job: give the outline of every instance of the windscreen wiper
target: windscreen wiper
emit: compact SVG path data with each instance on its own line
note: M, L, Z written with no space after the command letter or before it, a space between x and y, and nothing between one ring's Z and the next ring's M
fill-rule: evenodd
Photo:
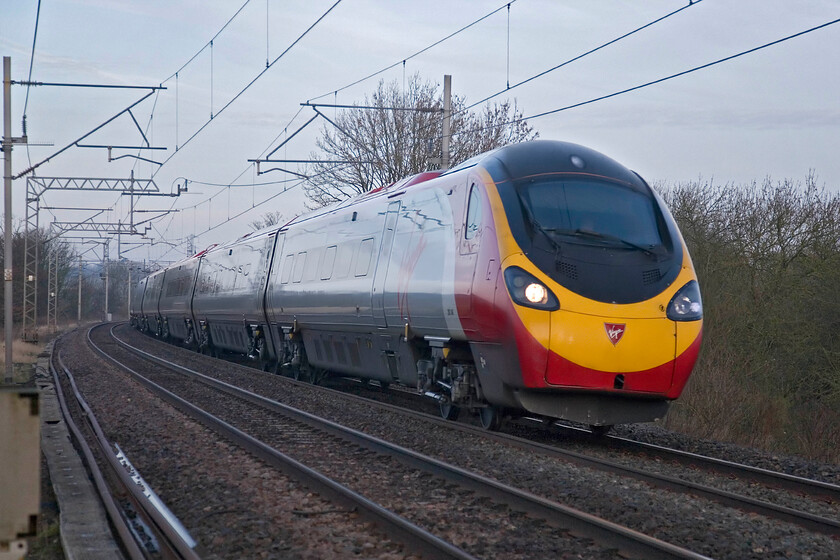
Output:
M551 229L543 227L533 214L529 205L525 203L520 193L516 190L520 203L520 205L524 211L528 220L532 230L540 232L555 248L555 259L559 258L559 255L562 254L562 244L549 233Z
M575 237L580 237L591 238L599 240L618 243L626 247L641 251L651 256L658 257L659 253L654 251L654 249L662 246L650 245L646 246L640 245L614 235L589 230L585 230L578 228L574 230L553 228L546 231L562 235L569 235Z

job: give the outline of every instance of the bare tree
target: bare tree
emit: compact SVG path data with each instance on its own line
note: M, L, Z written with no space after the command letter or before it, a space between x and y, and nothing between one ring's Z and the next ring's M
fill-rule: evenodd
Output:
M248 223L248 225L255 231L274 225L281 223L283 216L282 212L278 211L268 211L261 215L261 217Z
M409 175L439 167L441 154L442 116L443 101L439 86L414 75L403 91L396 81L388 83L381 81L376 92L364 99L363 108L345 110L334 119L335 126L326 124L317 143L322 153L312 153L312 160L320 160L304 187L310 208L322 207L391 183ZM464 98L452 96L450 159L452 166L481 153L507 144L533 139L538 136L522 117L515 104L508 101L485 106L480 112L468 111ZM348 162L336 164L328 161Z

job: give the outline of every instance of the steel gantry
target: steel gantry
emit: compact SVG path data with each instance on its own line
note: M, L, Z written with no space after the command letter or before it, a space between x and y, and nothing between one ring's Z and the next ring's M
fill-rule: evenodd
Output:
M127 178L51 177L43 177L31 176L27 178L27 189L24 244L24 264L22 326L21 334L24 341L37 341L38 274L40 259L40 245L39 214L41 197L49 190L76 191L119 192L132 196L132 211L134 196L160 195L160 191L152 179L136 179L132 174ZM51 222L51 229L59 235L71 231L94 232L100 235L145 235L150 230L147 225L139 231L134 222L133 212L130 212L129 223L105 223L88 220L77 222ZM51 317L55 322L55 295L58 287L51 283L49 288L48 309L48 323ZM50 281L57 282L51 275Z

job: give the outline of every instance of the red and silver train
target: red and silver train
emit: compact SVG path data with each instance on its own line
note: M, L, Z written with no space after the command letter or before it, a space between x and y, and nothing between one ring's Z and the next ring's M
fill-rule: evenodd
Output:
M496 429L504 417L528 414L578 421L602 430L614 424L660 419L683 390L698 355L702 331L702 300L692 262L677 226L661 199L640 176L596 151L567 142L533 141L496 149L444 172L423 173L330 207L211 248L148 276L139 283L132 301L131 323L141 329L207 353L228 352L248 355L270 369L312 379L330 372L413 387L439 401L442 415L453 420L463 408L478 414L485 428Z

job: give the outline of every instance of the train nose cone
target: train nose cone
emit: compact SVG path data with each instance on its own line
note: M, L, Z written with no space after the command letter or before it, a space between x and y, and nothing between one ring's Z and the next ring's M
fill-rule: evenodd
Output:
M607 390L618 389L633 391L666 392L670 387L673 375L676 346L676 328L674 322L664 318L641 318L605 317L560 310L552 314L550 341L550 355L545 379L548 384L571 387L599 388Z

